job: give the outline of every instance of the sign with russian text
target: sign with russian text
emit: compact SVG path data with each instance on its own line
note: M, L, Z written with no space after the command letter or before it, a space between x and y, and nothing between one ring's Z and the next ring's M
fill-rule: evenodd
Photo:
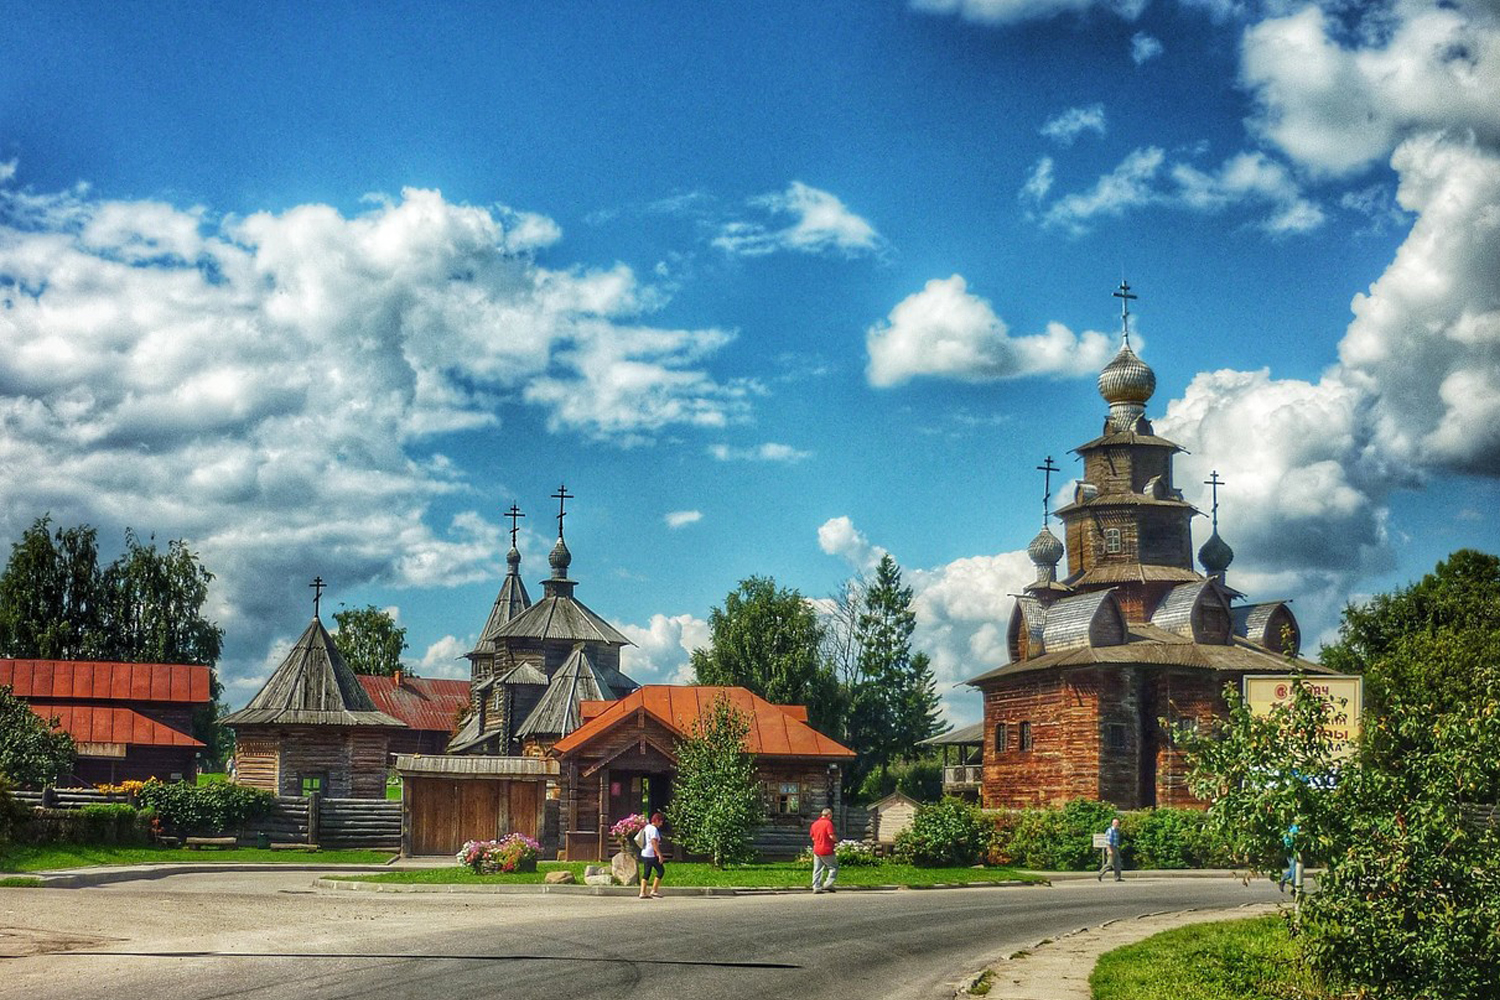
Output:
M1093 849L1104 849L1108 847L1108 833L1094 833L1092 835Z
M1293 704L1294 685L1299 679L1309 692L1331 707L1322 732L1330 740L1335 756L1346 758L1351 756L1359 734L1363 695L1363 677L1348 675L1253 675L1244 677L1243 688L1245 700L1252 715L1263 718L1269 716L1274 706Z

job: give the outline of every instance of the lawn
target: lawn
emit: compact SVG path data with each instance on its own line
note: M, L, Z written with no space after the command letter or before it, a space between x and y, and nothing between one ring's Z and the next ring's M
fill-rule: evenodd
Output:
M811 876L810 866L788 862L739 865L720 870L703 863L669 862L664 884L671 886L708 886L777 888L809 885ZM975 882L1034 881L1032 877L1008 868L920 868L896 863L867 867L844 866L839 870L838 885L927 885ZM336 877L352 880L408 884L494 884L541 883L547 871L571 870L578 881L582 881L585 862L541 862L536 873L477 875L459 866L443 868Z
M12 845L0 848L0 872L24 872L108 865L132 865L156 863L298 863L383 865L392 858L392 853L372 851L321 851L317 852L279 851L248 848L191 850L180 848L104 845Z
M1166 996L1178 1000L1331 1000L1335 995L1324 992L1311 974L1301 965L1296 947L1281 916L1266 917L1193 925L1164 932L1137 943L1102 955L1090 978L1093 1000L1157 1000Z

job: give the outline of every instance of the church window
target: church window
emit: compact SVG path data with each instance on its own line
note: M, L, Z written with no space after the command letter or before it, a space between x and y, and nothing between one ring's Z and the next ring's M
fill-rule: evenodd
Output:
M995 744L995 752L1002 753L1008 749L1007 736L1008 738L1007 723L997 723L994 730Z
M1117 754L1127 752L1127 728L1124 724L1112 723L1107 726L1107 748L1110 753Z
M801 784L794 782L783 782L778 784L775 802L775 811L779 814L795 814L800 812L801 792Z
M1032 729L1030 721L1024 721L1019 724L1019 750L1023 752L1027 752L1031 750L1033 745L1032 740Z
M300 778L300 795L305 797L313 793L320 793L324 790L325 776L321 774L302 774Z
M1117 528L1105 528L1103 533L1105 552L1111 554L1116 554L1121 552L1121 531Z

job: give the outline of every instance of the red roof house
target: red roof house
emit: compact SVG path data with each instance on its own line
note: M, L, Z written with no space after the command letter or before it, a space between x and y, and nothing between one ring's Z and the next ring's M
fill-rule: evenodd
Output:
M0 682L44 720L58 719L59 726L73 737L80 753L71 779L84 785L154 777L164 780L192 779L196 773L197 753L204 745L191 736L193 710L211 700L210 667L200 665L0 659Z
M756 849L765 856L795 854L806 841L806 828L824 806L840 811L840 770L856 753L808 725L806 707L775 705L741 687L647 685L615 701L582 703L582 725L555 743L551 752L558 758L565 799L561 807L565 849L570 860L606 857L613 850L607 835L612 824L632 813L663 809L670 803L677 742L689 734L695 721L722 696L749 718L748 749L755 756L768 818L756 837Z
M388 752L400 754L443 754L456 729L460 714L470 706L470 682L466 680L451 680L411 677L398 670L393 676L359 675L359 682L378 710L405 722L409 729L392 733Z

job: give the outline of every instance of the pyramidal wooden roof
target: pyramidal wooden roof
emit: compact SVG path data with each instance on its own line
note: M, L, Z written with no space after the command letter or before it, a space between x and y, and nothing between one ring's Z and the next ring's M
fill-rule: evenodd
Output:
M630 640L569 593L554 593L547 596L496 630L493 637L497 640L509 637L594 642L620 646L633 645Z
M540 701L517 729L516 736L523 737L537 735L565 735L577 729L581 723L580 704L585 701L613 701L616 696L607 677L591 662L581 643L576 645L566 661L554 674Z
M513 547L507 555L508 570L484 627L473 651L469 655L493 653L498 649L496 639L501 628L533 605L519 574L520 555L518 550Z
M697 717L711 711L716 700L722 695L738 710L749 716L751 727L747 739L749 751L757 756L806 757L840 760L855 757L855 753L807 724L805 707L774 705L743 687L647 685L616 701L606 703L601 711L598 703L580 706L581 714L589 720L554 745L554 752L564 756L576 752L600 735L643 712L681 736L688 735Z
M245 708L224 718L223 723L232 726L259 725L310 725L407 727L404 722L379 710L342 657L319 618L315 616L281 664Z

